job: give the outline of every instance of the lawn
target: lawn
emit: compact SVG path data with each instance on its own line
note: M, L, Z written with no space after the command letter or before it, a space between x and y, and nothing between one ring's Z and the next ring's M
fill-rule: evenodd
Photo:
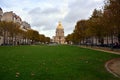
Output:
M111 59L120 57L120 55L117 55L103 52L86 49L75 46L60 45L54 46L43 46L37 45L39 46L5 46L7 47L1 46L0 49L0 80L120 80L120 79L115 77L106 70L104 66L105 62Z

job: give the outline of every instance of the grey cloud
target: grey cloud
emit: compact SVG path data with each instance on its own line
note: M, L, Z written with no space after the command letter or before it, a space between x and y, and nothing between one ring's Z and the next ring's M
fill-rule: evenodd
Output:
M95 2L90 0L84 1L86 0L78 0L80 1L77 0L76 1L70 4L69 5L68 7L70 10L65 18L65 21L71 22L75 22L81 19L85 19L89 18L91 14L94 9L95 8L97 8L95 7L99 4Z
M32 19L32 26L41 27L42 27L43 30L52 30L56 28L55 25L56 27L55 22L58 21L58 17L57 19L55 15L58 15L60 12L60 10L56 8L50 8L43 10L39 7L38 7L36 8L35 8L28 12L28 13L31 17Z
M44 10L43 11L40 7L36 7L38 8L35 8L30 11L29 10L29 14L43 14L47 15L57 13L55 14L60 13L60 9L56 8L48 8Z
M62 21L63 23L64 28L65 30L65 34L71 33L73 30L77 21L82 19L86 19L89 18L92 13L92 12L97 5L98 7L98 3L95 2L90 0L84 1L86 0L76 0L74 1L69 3L67 7L68 7L69 10L67 10L67 13L65 17L59 17L57 16L62 15L61 10L62 7L58 6L59 7L54 6L53 8L41 9L41 7L38 7L34 8L27 13L31 16L32 21L30 22L32 22L31 25L37 28L37 26L40 30L41 28L41 31L46 31L55 30L55 29L57 25L56 23L59 21Z
M26 11L32 10L30 9L32 8L25 7L21 10Z
M37 15L41 13L41 8L39 7L37 7L28 12L28 14L34 15L35 13Z
M73 30L75 26L77 21L83 19L88 19L91 15L93 10L99 6L101 7L103 5L99 5L97 4L102 4L94 1L88 0L87 1L83 0L77 0L75 1L74 1L68 5L69 11L68 13L63 20L64 21L66 25L65 24L65 29L68 33L73 31Z
M45 14L49 14L60 13L60 9L54 8L49 8L45 10L41 13Z

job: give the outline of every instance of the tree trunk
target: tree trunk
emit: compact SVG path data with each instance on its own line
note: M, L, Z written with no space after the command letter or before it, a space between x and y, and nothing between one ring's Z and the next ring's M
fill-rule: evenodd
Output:
M5 45L5 39L6 41L5 36L5 29L3 32L3 45Z
M96 36L95 40L96 38L96 45L98 45L98 41Z
M118 35L118 41L120 45L120 32Z
M108 35L106 36L107 42L107 47L109 45L108 40L109 36Z
M113 50L113 35L111 35L111 50Z

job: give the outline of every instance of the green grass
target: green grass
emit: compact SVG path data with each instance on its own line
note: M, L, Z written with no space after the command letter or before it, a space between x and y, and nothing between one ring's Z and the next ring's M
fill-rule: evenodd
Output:
M111 59L120 57L120 55L117 55L103 52L91 50L89 49L84 49L79 47L73 46L69 46L63 45L65 46L18 46L0 47L0 80L120 80L120 79L115 77L106 70L104 66L105 62ZM18 75L18 77L15 76ZM20 74L17 74L18 73Z

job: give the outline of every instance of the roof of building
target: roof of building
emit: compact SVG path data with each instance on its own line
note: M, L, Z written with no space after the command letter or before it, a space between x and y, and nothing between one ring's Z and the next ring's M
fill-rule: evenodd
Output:
M2 8L0 7L1 12L2 10Z
M63 29L62 23L60 21L57 27L57 29Z

